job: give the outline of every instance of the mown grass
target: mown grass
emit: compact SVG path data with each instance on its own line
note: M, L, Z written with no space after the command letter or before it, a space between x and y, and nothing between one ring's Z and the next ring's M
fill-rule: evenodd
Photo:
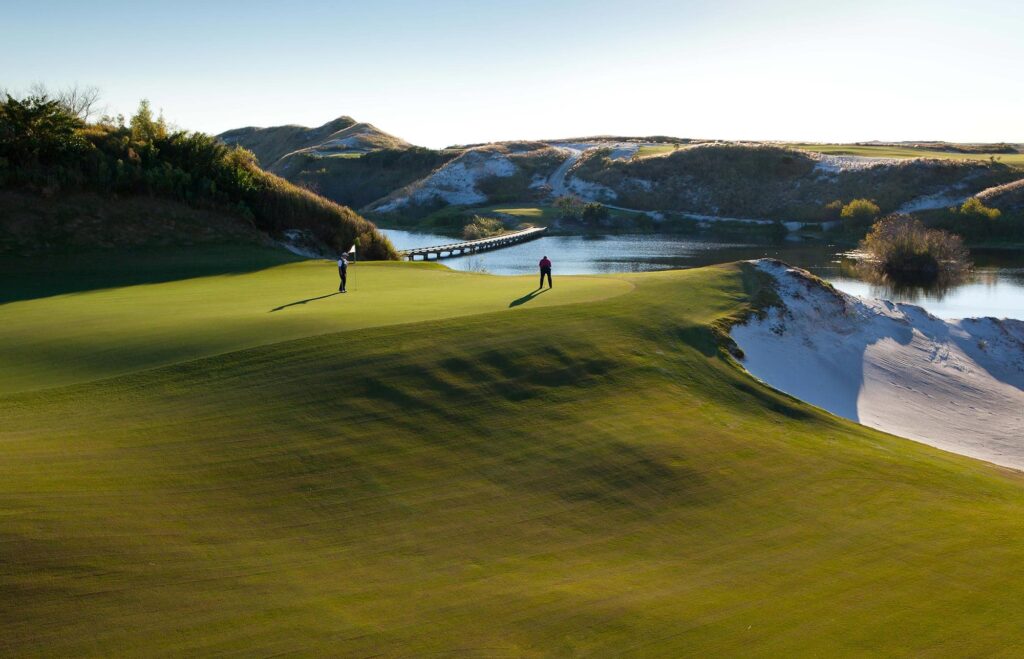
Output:
M714 325L760 296L757 281L735 266L599 279L636 287L627 294L588 303L538 308L559 287L514 310L414 323L402 306L438 288L436 303L455 308L466 294L506 304L504 279L451 273L471 285L433 279L395 299L365 294L392 324L282 342L70 387L0 397L0 654L97 655L151 654L536 655L1017 655L1023 650L1017 613L1024 604L1024 482L1019 475L840 421L757 384L725 358L714 337ZM271 278L254 282L245 275L211 282L266 307L280 298ZM365 270L400 288L441 270L384 263ZM183 313L154 287L140 287L158 315ZM297 277L299 266L266 271L286 280Z
M637 150L635 157L642 158L665 155L673 152L679 149L681 145L675 144L651 144L647 145L641 145Z
M803 143L791 145L797 148L815 152L837 155L850 155L885 158L932 158L958 160L988 161L993 157L1004 164L1020 166L1024 164L1024 154L988 153L968 153L941 151L921 148L879 145L880 146L866 145L820 144Z
M348 294L339 295L337 269L333 261L304 261L275 266L259 260L260 252L211 250L203 257L166 253L139 267L140 256L104 257L100 262L71 259L62 267L37 280L37 268L28 268L12 280L25 294L56 293L61 285L92 287L73 293L0 305L0 393L73 383L309 335L405 322L411 322L501 310L537 286L533 277L497 278L479 274L465 276L436 264L410 263L383 267L378 261L350 265ZM592 300L629 290L626 282L591 277L566 279L556 290L537 297L529 307ZM121 266L152 284L107 288L113 280L108 262ZM223 268L217 276L195 276L206 268ZM191 261L193 270L180 270L181 261Z

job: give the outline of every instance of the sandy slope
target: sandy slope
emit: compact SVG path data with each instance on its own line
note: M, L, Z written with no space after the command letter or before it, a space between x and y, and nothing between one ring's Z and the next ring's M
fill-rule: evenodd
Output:
M860 423L948 450L1024 470L1024 322L991 318L944 321L915 306L852 297L829 288L803 271L775 261L761 260L756 266L775 277L785 308L772 308L765 318L734 327L732 337L746 354L743 362L749 372L778 389Z

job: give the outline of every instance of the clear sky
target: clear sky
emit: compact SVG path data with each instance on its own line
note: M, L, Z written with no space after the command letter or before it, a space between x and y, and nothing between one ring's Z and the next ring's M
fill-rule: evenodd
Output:
M880 140L1024 141L1024 0L777 0L670 0L462 0L274 1L222 2L217 0L164 2L0 0L0 85L18 91L37 81L55 87L77 82L99 86L111 111L129 114L145 96L179 127L216 133L233 127L294 123L316 126L345 113L421 145L436 147L459 143L601 134L666 135L707 138L832 141Z

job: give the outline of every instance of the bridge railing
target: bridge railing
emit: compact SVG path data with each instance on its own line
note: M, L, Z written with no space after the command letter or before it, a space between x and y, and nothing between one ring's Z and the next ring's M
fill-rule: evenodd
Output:
M420 255L425 260L430 260L431 255L435 255L434 260L438 259L463 255L467 253L487 250L528 241L539 237L546 232L547 227L535 227L496 236L449 244L409 249L399 251L400 256L409 260L414 260L415 256Z

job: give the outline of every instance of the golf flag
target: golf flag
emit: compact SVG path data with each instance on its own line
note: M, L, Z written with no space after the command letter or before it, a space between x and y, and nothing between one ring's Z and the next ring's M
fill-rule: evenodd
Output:
M354 243L350 249L349 249L347 253L350 254L355 254L356 252L356 247Z

